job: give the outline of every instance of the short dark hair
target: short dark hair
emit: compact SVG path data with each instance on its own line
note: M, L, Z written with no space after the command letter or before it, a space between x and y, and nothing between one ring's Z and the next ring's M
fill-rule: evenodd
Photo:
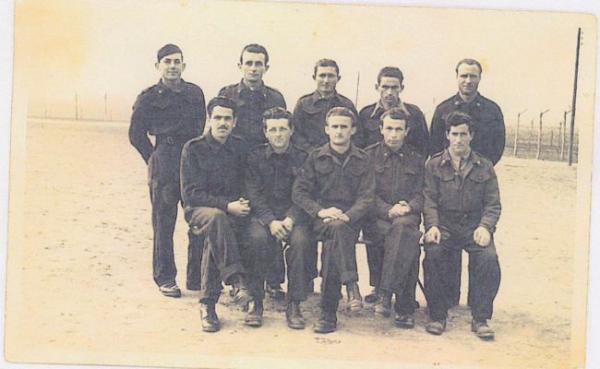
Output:
M480 63L477 60L469 58L467 58L460 60L457 64L455 69L457 76L458 74L458 68L463 64L472 65L476 65L478 68L481 75L482 71L482 67Z
M405 128L409 127L408 126L408 120L409 116L403 109L398 107L394 107L387 110L383 113L380 119L380 125L382 125L385 118L390 117L391 119L400 120L404 120L405 122Z
M209 117L211 118L214 107L218 106L231 109L233 113L233 116L235 119L236 115L236 108L237 110L236 104L232 99L225 97L221 96L217 96L210 100L207 106L207 109Z
M338 76L339 76L339 67L336 61L331 59L327 59L326 58L318 60L315 64L313 74L313 79L316 75L318 67L334 67Z
M402 85L403 81L403 74L401 70L399 68L391 66L387 66L383 68L382 68L378 74L377 79L377 81L378 85L381 81L381 78L384 77L396 78L399 79L399 80Z
M351 109L344 107L334 107L328 111L325 121L326 121L326 126L328 119L332 116L342 116L351 118L352 122L352 126L356 126L357 119L356 115Z
M166 44L157 51L157 62L161 63L160 62L164 57L172 54L179 53L181 54L183 61L183 53L180 47L174 44Z
M245 52L256 53L260 53L264 55L265 57L265 65L268 65L269 61L269 56L267 51L265 47L259 44L253 43L254 44L249 44L245 46L240 54L240 64L244 63L243 62L243 53Z
M267 119L287 119L288 123L288 127L291 129L293 128L292 115L289 111L281 107L276 107L266 110L263 114L263 128L266 129L267 127Z
M445 124L446 132L449 132L452 126L458 126L464 124L468 126L470 133L473 133L475 128L475 124L471 116L461 111L453 111L446 116L445 120Z

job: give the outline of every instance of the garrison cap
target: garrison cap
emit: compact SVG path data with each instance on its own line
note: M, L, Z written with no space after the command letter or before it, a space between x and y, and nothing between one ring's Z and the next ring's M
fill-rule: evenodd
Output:
M168 55L174 54L176 53L180 53L183 55L182 51L177 45L171 44L166 44L158 50L157 55L157 61L160 62L162 58Z

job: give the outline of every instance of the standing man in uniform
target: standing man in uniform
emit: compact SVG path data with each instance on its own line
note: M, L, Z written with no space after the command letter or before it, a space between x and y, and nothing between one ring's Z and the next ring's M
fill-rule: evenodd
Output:
M158 50L155 66L161 77L158 83L143 91L138 97L134 105L129 132L130 141L148 165L150 196L152 207L152 223L154 236L153 259L153 278L162 294L169 297L181 297L181 292L176 283L176 270L173 247L173 234L176 221L178 204L181 199L180 189L179 166L182 147L189 140L200 135L203 131L206 119L204 95L199 87L182 79L181 75L185 68L182 51L177 45L167 44ZM189 232L188 286L196 285L195 276L200 258L196 253L198 246L194 236ZM155 135L155 145L150 140L148 135Z
M395 294L395 324L403 328L414 328L415 292L418 277L420 249L419 241L421 234L419 230L423 205L424 158L405 142L411 131L408 122L410 117L403 109L396 107L384 112L381 117L380 130L384 140L367 148L375 173L376 186L375 191L375 218L362 229L366 238L372 240L372 247L382 251L381 273L375 285L378 289L378 302L375 306L375 313L386 317L390 315L392 294Z
M181 190L186 219L192 231L204 238L201 267L200 311L203 331L214 332L220 330L220 323L215 309L222 287L221 281L236 287L235 301L242 305L248 304L252 299L245 281L245 274L240 255L241 244L248 222L247 218L251 210L251 203L243 197L243 184L247 153L247 147L243 139L231 134L235 126L236 103L226 97L215 97L208 103L209 123L209 132L201 137L191 140L184 146L181 159Z
M249 44L242 49L238 66L242 74L242 79L239 83L227 86L220 90L219 95L232 99L237 104L237 123L233 133L244 139L248 144L250 148L267 142L263 128L263 114L266 110L276 107L286 108L286 103L282 94L277 90L265 84L263 78L269 67L269 54L264 46L257 44ZM285 263L283 257L283 252L279 252L269 270L267 278L267 290L274 299L283 299L285 295L281 287L285 277Z
M377 83L375 87L381 98L377 102L365 107L360 111L359 115L364 131L365 144L368 146L381 142L382 138L381 127L381 118L384 112L392 108L398 108L404 111L408 118L408 134L404 143L409 145L423 157L427 157L428 153L429 135L425 118L423 113L416 105L403 102L400 98L400 94L404 89L402 71L396 67L387 66L381 69L377 77Z
M338 65L334 60L328 59L322 59L316 62L314 69L313 78L316 83L316 90L309 94L302 96L297 103L293 115L295 131L293 141L305 149L310 150L322 146L328 142L328 136L325 131L325 119L328 112L334 107L344 107L350 110L356 115L358 114L354 105L351 100L337 92L336 86L341 78ZM356 122L353 129L357 131L352 138L352 142L360 148L364 147L363 131L360 122Z
M446 118L446 136L449 141L448 148L432 157L426 164L424 197L425 201L424 210L426 255L423 263L426 283L425 288L430 320L425 329L431 334L440 335L445 329L448 309L451 305L449 284L452 271L453 254L463 249L469 253L472 325L472 331L482 339L494 339L494 331L487 325L487 320L492 318L493 302L500 284L500 268L495 248L493 236L501 211L501 206L498 185L492 162L473 150L470 145L476 134L473 129L474 121L463 112L452 112Z
M341 285L346 284L350 311L360 310L362 306L362 299L359 292L355 245L366 214L374 202L375 181L366 152L351 143L351 138L356 130L357 117L351 109L343 107L335 107L328 112L326 117L325 132L330 138L329 142L311 152L295 181L292 193L292 201L309 214L312 219L312 231L316 238L323 241L322 261L321 310L320 318L313 328L316 333L327 333L335 331L337 320L336 312L341 295ZM308 249L295 251L304 255L304 263L299 263L298 267L304 266L305 271L311 271L312 256L316 252L314 243L305 243ZM307 278L295 284L307 283ZM305 272L305 277L311 273Z
M397 108L401 109L407 117L406 138L403 143L410 146L425 159L428 155L428 147L429 135L425 118L421 110L415 105L403 102L399 97L404 88L403 81L403 74L400 69L396 67L386 66L380 70L375 87L381 97L378 102L364 107L358 114L364 128L365 145L369 146L382 141L381 118L386 110ZM365 296L365 301L369 303L377 302L378 296L377 285L381 275L381 269L383 265L383 259L384 249L372 243L367 245L367 256L370 278L370 285L374 288L371 294Z
M239 83L226 86L220 90L219 95L230 98L237 104L237 123L233 133L247 141L250 148L260 144L266 143L263 127L263 113L270 108L277 107L286 108L286 103L282 94L277 90L266 85L263 80L264 75L269 69L269 54L264 46L257 44L249 44L242 49L238 66L242 74L242 79Z
M496 165L503 155L505 144L505 126L502 112L499 106L493 101L481 95L478 91L478 87L481 80L482 66L476 59L464 59L459 61L455 69L458 87L458 93L442 102L436 108L431 122L430 156L444 150L447 146L445 119L452 111L460 111L469 115L474 123L473 131L474 135L471 144L472 149ZM449 287L453 292L449 295L453 306L459 304L460 294L462 253L458 252L454 257L455 261L451 266L454 276L449 278L454 281ZM471 299L468 299L470 305Z
M299 273L293 265L296 261L294 257L296 249L307 249L305 243L310 242L310 233L306 227L296 227L296 224L304 224L308 219L308 215L291 201L292 186L297 173L307 157L308 153L290 142L294 129L291 122L291 114L283 108L277 107L268 110L263 114L264 130L268 143L254 147L249 153L246 180L246 187L249 200L253 204L252 217L249 228L247 254L243 259L248 263L249 283L257 309L251 309L246 318L246 324L252 326L262 326L262 318L265 280L274 261L287 242L290 246L287 254L288 260L288 274ZM290 328L302 330L306 324L299 308L299 303L304 295L303 286L296 286L297 278L289 277L288 292L288 306L286 312L287 323Z

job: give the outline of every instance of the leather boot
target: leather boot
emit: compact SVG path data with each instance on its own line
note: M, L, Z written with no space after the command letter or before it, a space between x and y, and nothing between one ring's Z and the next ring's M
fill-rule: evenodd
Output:
M495 333L492 328L487 325L487 320L483 319L473 319L471 325L471 329L480 339L485 340L493 340L495 336Z
M321 309L321 314L319 320L315 324L313 329L315 333L330 333L336 331L337 319L335 311L325 310Z
M380 291L379 296L379 301L375 304L374 308L375 314L388 318L391 314L391 306L392 294L388 292L382 291Z
M351 312L355 312L360 311L363 307L362 299L357 282L351 282L346 286L348 298L348 310Z
M220 327L220 323L216 312L214 303L200 303L200 313L202 329L205 332L215 332L219 331Z
M249 308L244 320L245 324L252 327L258 327L262 326L263 318L263 300L254 300L249 303Z
M286 318L288 327L294 329L305 329L305 321L302 315L300 307L300 301L290 301L287 306L286 313Z
M446 321L447 320L444 319L440 320L434 320L427 323L426 327L426 331L431 334L436 335L441 335L444 331L446 327Z
M371 292L371 293L365 296L364 301L367 303L374 304L378 302L379 302L380 296L378 288L374 287Z
M235 282L233 284L235 292L233 296L232 295L233 302L237 304L242 306L242 307L246 305L253 299L246 284L245 280L242 274L238 274L233 277Z
M395 320L395 325L400 328L409 329L410 329L414 328L415 324L414 315L412 314L402 314L396 313Z

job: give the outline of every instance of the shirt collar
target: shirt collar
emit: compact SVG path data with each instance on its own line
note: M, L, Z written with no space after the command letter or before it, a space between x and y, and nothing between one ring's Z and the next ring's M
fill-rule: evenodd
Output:
M460 106L465 105L469 106L473 104L477 106L481 106L481 96L479 92L478 91L476 96L471 102L467 102L465 101L461 98L459 93L457 91L457 93L454 98L454 105L456 106Z
M393 151L388 145L387 146L383 140L381 142L382 149L384 156L388 157L393 155L397 155L401 157L403 157L406 153L406 147L407 147L406 143L402 143L404 144L396 151Z
M482 163L480 155L471 149L469 156L465 158L461 158L470 161L474 164L479 165L483 164ZM441 163L440 163L443 167L447 162L451 164L452 158L449 152L449 151L448 147L442 152Z
M330 145L330 143L327 143L320 148L317 155L318 157L325 156L335 157L333 151L333 150ZM351 143L347 153L349 159L351 156L355 156L360 157L361 153L357 147L352 143Z
M386 110L381 103L381 100L378 100L376 103L372 113L371 112L370 118L374 118L378 116L381 116L385 111ZM404 111L408 116L410 114L409 113L406 107L406 106L400 98L397 108L398 107Z
M180 89L178 90L173 90L165 85L161 78L159 80L157 84L158 88L158 93L161 94L165 93L167 91L177 93L181 93L187 90L187 83L183 80L185 79L181 78L180 83Z
M315 90L310 96L310 101L311 105L317 104L316 103L320 100L325 100L334 99L339 100L339 96L336 90L330 97L325 97L317 90Z
M273 155L286 155L290 153L292 148L292 143L290 142L285 152L281 153L276 153L275 151L269 143L265 144L267 145L265 152L266 159L271 159L269 158Z
M243 78L238 84L236 90L237 94L239 95L243 93L244 91L251 92L257 91L261 92L264 97L266 98L266 90L265 85L263 80L261 83L261 85L259 89L255 90L250 89L243 81Z
M222 144L213 137L211 131L210 133L210 129L206 135L208 144L214 151L218 151L220 148L224 148L230 150L231 152L231 135L228 137L226 141Z

